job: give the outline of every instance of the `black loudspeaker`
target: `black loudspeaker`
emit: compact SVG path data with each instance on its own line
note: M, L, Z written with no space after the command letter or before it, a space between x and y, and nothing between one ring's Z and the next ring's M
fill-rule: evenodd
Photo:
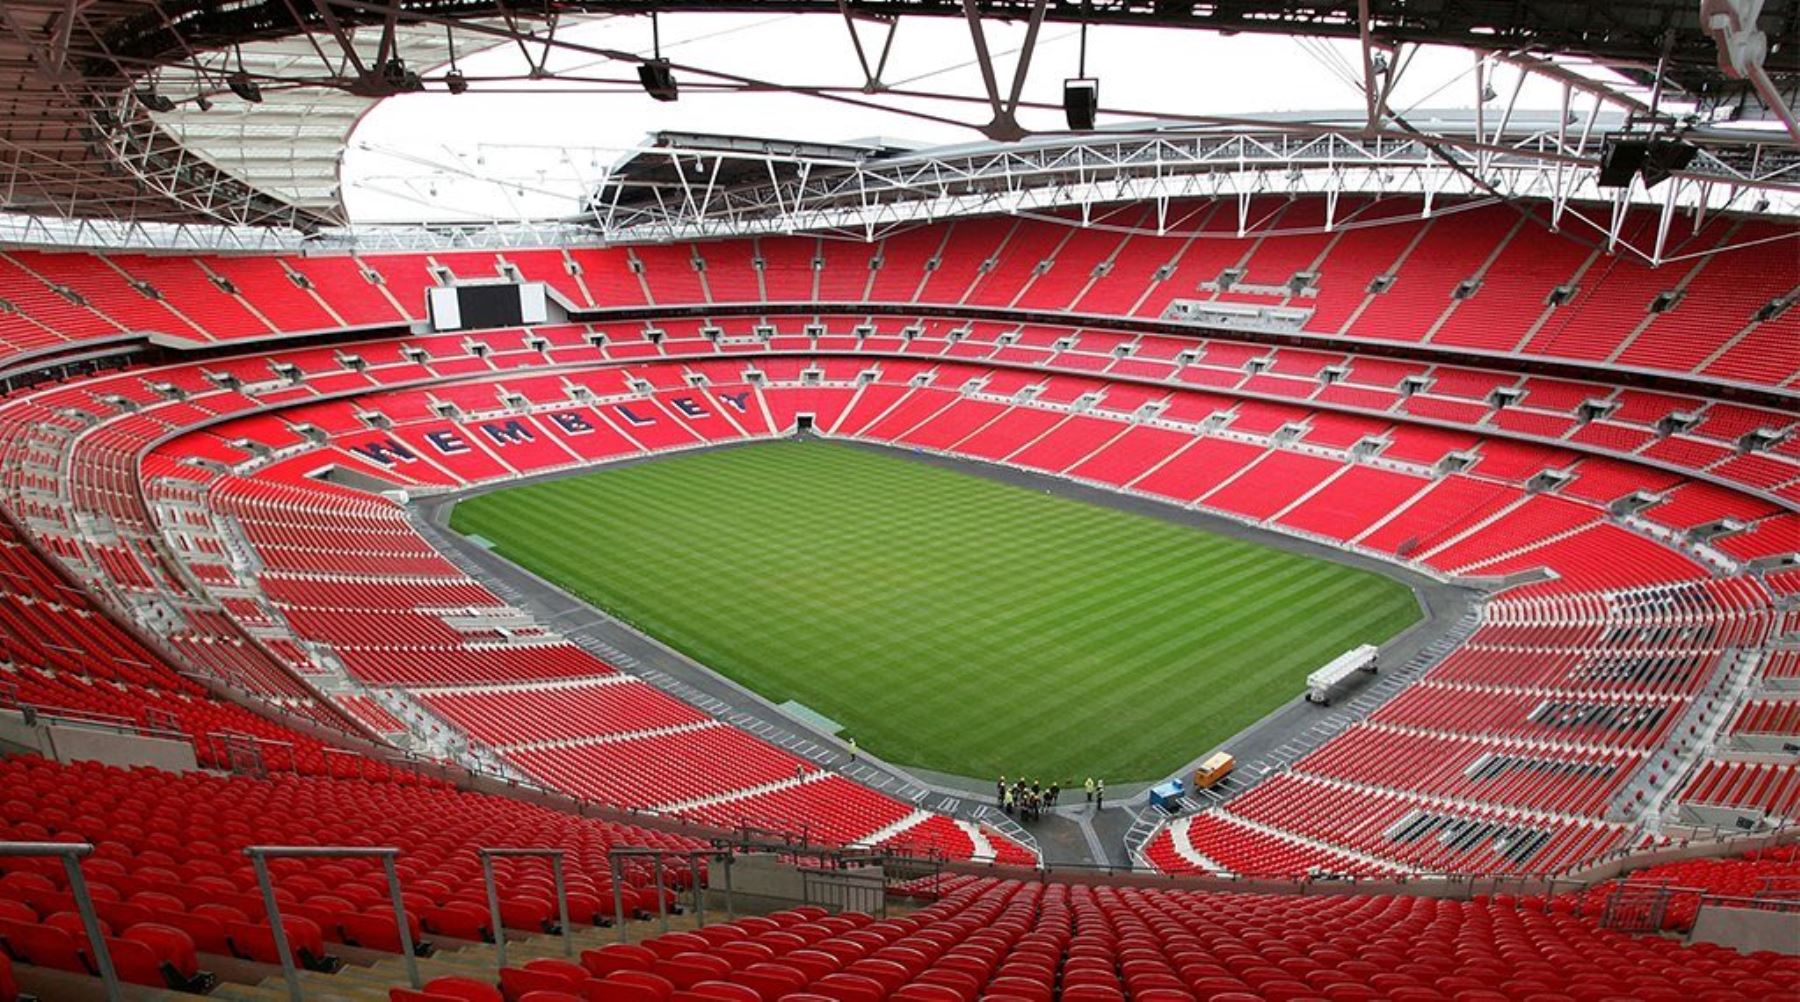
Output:
M1623 188L1629 186L1643 164L1649 152L1650 145L1646 140L1608 138L1603 141L1597 187L1604 188Z
M1659 139L1651 142L1640 169L1647 189L1653 187L1673 174L1684 169L1693 161L1699 150L1692 144L1678 139Z
M1065 81L1063 102L1068 129L1075 131L1089 131L1094 130L1098 108L1098 80L1089 78L1073 78Z
M655 100L667 102L677 101L678 95L678 87L672 73L669 61L661 58L644 61L637 69L641 84L646 92Z

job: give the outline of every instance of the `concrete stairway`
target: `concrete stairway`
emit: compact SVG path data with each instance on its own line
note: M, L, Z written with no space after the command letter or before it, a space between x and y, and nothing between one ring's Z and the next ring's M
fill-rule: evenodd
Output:
M387 1002L389 988L408 986L404 958L387 954L370 964L347 963L335 975L306 971L300 973L306 999L325 1002ZM494 945L461 943L452 947L442 943L434 957L417 959L422 982L445 976L461 976L497 983L499 966ZM278 970L254 984L223 982L208 997L239 1002L286 1002L286 984ZM509 966L519 966L532 958L564 956L561 936L508 934L507 957ZM577 927L572 936L574 953L619 941L617 928ZM654 918L626 925L627 940L633 942L661 934L661 922ZM670 931L691 930L698 926L694 914L687 913L669 917ZM709 913L709 921L723 921L723 915ZM166 997L195 998L170 994Z

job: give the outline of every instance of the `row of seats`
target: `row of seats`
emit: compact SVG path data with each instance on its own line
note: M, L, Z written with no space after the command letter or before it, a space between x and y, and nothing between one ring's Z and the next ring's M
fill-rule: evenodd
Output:
M1737 905L1760 900L1790 901L1800 886L1800 847L1790 844L1749 852L1735 858L1699 858L1654 865L1636 870L1619 879L1597 885L1580 894L1581 909L1588 914L1601 914L1620 893L1650 889L1666 892L1660 926L1667 932L1689 932L1703 900L1708 896L1737 899Z
M609 667L575 646L542 636L431 551L394 508L363 495L310 479L230 480L195 497L199 480L190 475L151 485L158 498L194 501L180 527L190 552L213 567L203 578L223 585L235 580L225 564L210 564L213 556L246 544L255 551L276 593L265 603L235 597L226 608L244 626L287 628L297 641L330 643L341 665L370 685L422 685L427 704L439 699L440 719L465 733L482 730L478 713L460 712L480 699L430 691L430 687L508 684L536 680L616 678ZM636 806L663 805L748 791L792 776L800 762L734 730L715 728L708 733L681 733L619 744L520 748L510 759L527 774L583 797ZM548 726L554 714L531 714L545 728L513 727L518 744L533 746L574 738L612 737L694 724L706 720L674 700L634 683L609 695L630 698L615 711L613 731L596 732L591 724L571 729ZM968 855L976 846L958 830L932 825L905 846ZM230 432L213 429L195 437L192 454L223 461L246 455ZM883 826L856 827L857 811L846 801L834 830L850 841L875 834ZM1013 860L1031 858L1021 847L995 833L989 842ZM649 741L655 767L619 768L614 760L621 754L635 763ZM370 591L386 593L379 617L358 603ZM495 616L497 626L483 631L449 624ZM270 431L264 415L244 419L258 436ZM227 518L242 541L228 543L220 527ZM779 824L797 830L812 819L789 816ZM700 775L715 777L704 789L684 786ZM192 471L191 465L175 459L162 468ZM392 728L394 721L375 716L371 728ZM295 671L317 670L303 654ZM710 768L719 761L733 764L729 770ZM393 593L416 588L408 600Z
M1787 787L1681 779L1710 721L1728 719L1736 708L1706 696L1698 717L1687 716L1698 693L1717 678L1731 651L1765 643L1773 626L1767 599L1729 580L1580 595L1538 586L1516 589L1487 604L1483 628L1400 693L1277 777L1188 822L1167 827L1145 847L1148 860L1176 871L1388 873L1448 865L1479 873L1494 868L1546 874L1629 844L1616 819L1641 816L1647 788L1627 786L1636 779L1677 788L1676 802L1701 802L1694 790L1727 803L1785 802ZM1696 777L1730 766L1704 759Z
M1313 511L1315 518L1331 509L1305 507L1325 493L1322 488L1354 473L1379 468L1351 466L1330 459L1327 451L1303 453L1226 438L1194 438L1175 429L1144 425L1130 426L1095 411L1091 417L1070 418L1053 409L988 402L985 385L980 396L960 396L949 391L925 390L892 381L929 371L951 381L973 378L1002 378L1004 371L922 362L907 367L884 364L877 382L867 384L854 395L860 403L831 420L840 431L853 430L860 436L980 453L977 440L1015 414L1041 416L1014 436L1021 444L1004 452L990 448L990 455L1052 471L1084 468L1103 460L1114 448L1131 450L1133 462L1166 478L1153 483L1149 477L1137 482L1140 489L1171 491L1178 499L1200 498L1202 504L1239 505L1241 515L1272 517L1283 525L1282 509ZM653 730L672 718L626 713L607 731L577 720L560 724L553 713L534 712L522 715L529 720L544 719L527 725L507 743L524 746L508 753L513 762L553 784L588 796L628 803L664 805L702 798L726 797L716 810L706 809L709 819L724 824L785 819L848 841L883 826L859 820L846 804L831 812L809 801L810 784L744 798L727 796L732 789L777 782L792 771L792 765L774 765L760 773L711 777L713 786L687 789L696 771L680 765L707 730L631 738L633 732ZM1542 449L1531 451L1503 448L1496 442L1493 456L1510 464L1503 472L1512 481L1496 484L1477 475L1456 475L1434 481L1418 475L1402 476L1401 488L1390 492L1395 508L1380 513L1364 503L1353 514L1364 522L1422 526L1424 517L1418 501L1428 486L1460 484L1496 489L1487 508L1469 511L1460 494L1441 507L1448 522L1437 526L1413 552L1431 560L1433 553L1464 554L1445 563L1487 566L1499 560L1532 561L1563 552L1557 539L1584 525L1601 526L1605 511L1586 499L1528 495L1519 487L1541 468L1530 464L1556 460ZM1511 755L1496 721L1465 732L1466 741L1435 743L1441 752L1427 760L1427 767L1452 774L1484 756L1495 759L1494 777L1474 781L1462 791L1481 804L1505 808L1550 807L1592 817L1600 813L1643 756L1604 752L1574 761L1545 761L1540 757ZM435 704L460 727L477 729L480 738L492 742L504 739L497 725L484 724L480 705L515 706L576 705L581 697L560 695L561 683L538 690L530 686L509 688L490 695L475 689L446 696L426 695L427 704ZM1704 651L1695 653L1678 673L1671 665L1645 664L1636 669L1610 663L1604 670L1629 684L1636 670L1651 692L1665 691L1678 678L1677 693L1690 692L1707 679L1719 662L1715 653ZM585 425L635 429L653 414L673 425L672 415L683 408L656 405L687 391L663 390L646 397L634 393L637 403L610 405L598 402L580 410ZM413 425L396 425L379 433L408 442L419 455L428 455L429 433L413 429L443 426L443 419L415 401L404 400L389 408L387 394L370 394L355 406L408 416ZM1194 484L1204 469L1216 484L1256 479L1258 470L1276 471L1291 460L1312 474L1273 505L1266 487L1226 496ZM1600 661L1613 657L1602 651L1588 656L1543 652L1540 685L1562 676L1574 695L1591 686L1579 680L1597 677ZM323 530L306 526L316 511L337 505L331 498L309 499L298 493L277 511L271 506L257 513L257 519L293 520L277 538L292 539L315 536ZM1641 544L1649 553L1639 573L1620 567L1628 583L1698 574L1682 557L1674 557L1666 570L1656 562L1663 551L1658 544L1626 534L1635 546ZM237 484L262 483L273 493L298 490L304 482L281 466L266 466L257 479L246 481L223 480L216 492L230 498L248 489ZM1106 382L1053 376L1043 379L1041 399L1079 400L1086 394L1112 389ZM1569 714L1558 716L1535 705L1513 709L1511 728L1563 728ZM1271 433L1290 423L1279 406L1239 407L1245 426ZM1573 589L1587 583L1587 550L1580 549L1550 563L1562 574L1562 587ZM1231 449L1245 472L1233 479L1234 469L1210 462L1190 476L1180 460L1203 452L1223 454ZM1608 830L1576 827L1583 834L1572 843L1582 852L1604 853L1620 843ZM1479 551L1468 550L1469 531L1496 514L1503 525L1491 542ZM355 644L337 640L335 646L348 651L347 664L373 682L392 682L392 676L369 673ZM563 425L536 414L532 426L546 436L573 443L578 437ZM335 575L310 582L313 605L352 606L329 597ZM636 748L646 740L657 748L646 767L631 771L615 765L621 756L639 757ZM387 464L367 463L369 470L398 478L410 477L418 461L395 460ZM596 370L595 376L580 376L590 388L606 389L616 394L632 392L625 381L602 381L610 370ZM672 367L639 365L628 370L638 381L658 386ZM1468 681L1460 665L1475 663L1481 655L1474 649L1444 669L1447 682ZM1516 651L1483 655L1516 674L1520 658ZM1359 441L1352 427L1322 430L1322 437L1342 443ZM1631 734L1638 748L1647 748L1662 736L1653 726ZM775 399L784 391L779 384L769 384L752 391L753 398ZM462 475L478 478L499 475L497 466L463 468ZM1525 867L1555 856L1520 852L1513 864ZM471 413L458 424L474 439L483 418ZM1447 712L1436 715L1420 726L1457 727ZM508 458L510 446L491 440L485 448L496 456ZM1416 796L1439 795L1410 783L1402 783ZM888 392L871 405L860 402L878 389ZM1491 792L1522 776L1529 780L1522 786L1506 785L1507 792ZM182 453L185 443L179 440L167 448L171 456ZM1148 430L1162 433L1154 444L1141 441ZM510 718L511 711L488 712L487 720ZM462 399L473 403L481 398L465 386ZM1167 395L1171 413L1180 406L1181 396ZM1361 529L1338 530L1343 538L1361 535ZM422 636L408 641L427 648L430 637ZM1490 690L1481 694L1488 701L1506 698ZM1464 696L1459 701L1463 706L1487 704ZM331 635L314 632L309 639L332 641ZM396 515L389 522L396 531L405 525ZM415 544L383 544L398 552ZM1492 829L1503 839L1509 829L1503 824ZM1181 409L1184 418L1210 412ZM803 369L778 374L797 378ZM951 430L934 438L936 426ZM1470 382L1467 392L1477 392L1480 384ZM358 579L345 578L346 584L359 585ZM868 418L857 418L856 411L868 412ZM593 690L605 696L605 686ZM774 809L760 806L767 799ZM1420 538L1415 527L1410 538Z
M602 675L607 669L575 648L488 643L481 634L449 636L438 625L453 609L412 615L431 635L400 631L373 646L362 633L365 609L325 594L338 583L355 588L399 574L433 588L467 589L470 582L413 535L398 510L366 496L305 477L307 442L295 433L300 424L328 433L335 454L400 484L462 483L618 453L587 453L575 445L606 428L632 452L773 431L765 417L784 386L746 387L739 407L730 406L734 384L638 393L626 374L655 386L683 386L693 371L741 380L742 365L694 362L594 369L558 379L507 378L508 392L547 394L578 382L593 393L627 394L629 399L513 418L492 386L471 381L440 389L368 393L358 402L301 404L281 422L245 406L241 433L233 423L185 437L145 459L153 497L167 504L231 512L260 556L276 555L280 580L305 579L310 596L288 623L308 641L330 643L349 670L372 684L475 686ZM840 432L900 442L941 426L957 451L1063 472L1103 463L1146 464L1130 484L1282 525L1291 513L1330 523L1329 508L1307 508L1356 468L1338 459L1356 428L1353 423L1325 421L1314 453L1281 446L1273 437L1311 411L1190 391L1148 397L1138 388L1055 372L1036 376L958 362L883 359L877 383L841 389L842 411L818 416ZM1465 506L1443 505L1447 520L1422 533L1427 490L1467 482L1494 491L1487 512L1521 516L1499 551L1483 550L1468 565L1487 571L1502 561L1555 568L1565 589L1589 587L1589 577L1605 573L1607 586L1640 583L1632 566L1605 560L1603 542L1641 548L1655 576L1698 574L1685 559L1610 525L1596 525L1595 537L1556 538L1569 523L1522 517L1547 506L1598 520L1602 509L1586 499L1527 499L1521 487L1543 464L1564 462L1555 452L1522 450L1501 439L1455 441L1399 424L1383 431L1415 466L1392 491L1394 518L1344 533L1361 545L1427 555L1463 544L1456 537L1484 528ZM149 405L117 421L118 433L90 451L97 473L110 485L133 443L199 416L199 402L234 394L216 391ZM539 771L596 796L618 771L593 765L606 752L582 748L527 751ZM1153 402L1170 422L1195 422L1224 412L1230 431L1253 437L1194 436L1173 424L1153 441L1121 422ZM216 555L228 550L225 531L209 516L206 524L189 521L176 529L207 574L236 580ZM1019 332L1051 355L1113 357L1100 351L1145 343L1084 332L1067 348L1055 327ZM206 631L174 638L188 651L238 650L231 626L196 608L188 620ZM283 450L284 462L262 464L256 478L222 477L194 466L194 458L247 462L259 446ZM78 497L149 531L154 519L129 507L129 495L98 484ZM1483 457L1471 473L1427 481L1423 468L1458 448L1475 448ZM322 519L328 510L352 518L342 529L368 556L345 554ZM1494 382L1446 373L1442 393L1479 395ZM987 391L1009 380L1037 391L1032 406ZM774 781L773 768L726 789L694 792L693 797L718 795ZM665 784L652 780L613 793L643 803ZM520 453L517 431L484 431L501 420L515 420L534 450ZM397 424L373 430L355 415L378 408ZM1233 491L1230 460L1257 489ZM1070 406L1097 399L1101 406L1081 416L1049 405ZM977 377L986 381L975 399L953 391ZM1329 359L1301 357L1286 372L1302 372ZM1571 399L1568 387L1537 386L1560 403ZM1222 342L1205 348L1222 365L1233 361ZM460 422L439 416L446 400L462 410ZM268 610L239 606L233 615L266 618ZM463 338L424 338L434 349L451 340L464 352ZM1410 534L1395 540L1375 537L1401 526ZM804 382L803 368L775 372ZM917 376L931 376L933 387L911 386ZM862 371L839 367L840 378Z
M1791 314L1755 319L1800 282L1790 256L1752 247L1703 257L1699 266L1652 269L1628 253L1609 254L1575 234L1556 234L1541 220L1521 228L1511 207L1470 205L1424 220L1411 198L1339 204L1338 220L1358 227L1335 235L1324 231L1323 199L1269 200L1246 207L1263 225L1314 231L1278 236L1243 231L1235 207L1219 201L1172 206L1173 231L1146 226L1128 234L1078 227L1075 219L975 218L949 221L866 246L801 237L626 248L303 257L161 257L13 251L0 258L0 295L18 310L0 314L0 338L14 352L147 330L212 341L423 319L426 288L448 281L515 277L548 283L576 308L761 302L889 302L975 305L1154 317L1179 298L1310 310L1307 330L1326 335L1630 365L1775 385L1794 376L1794 364L1767 350L1793 336ZM1716 216L1667 237L1671 252L1692 259L1711 249L1792 236L1782 223ZM1645 240L1655 230L1653 212L1628 219L1627 236ZM1222 289L1215 281L1231 268L1243 269L1238 286ZM1654 299L1679 292L1671 309L1651 312ZM1142 206L1122 206L1121 219L1144 221Z
M1610 932L1568 907L1525 909L1512 902L1373 895L1278 896L1012 882L966 877L955 880L938 901L907 915L882 919L801 909L585 952L579 970L562 963L530 965L495 982L429 982L422 993L395 988L393 1002L517 998L527 989L547 990L546 1000L574 998L614 1002L974 1002L983 998L1083 1002L1286 999L1581 1002L1778 997L1800 986L1800 962L1771 953L1741 955L1727 948Z
M447 785L286 776L270 780L81 763L70 766L23 755L0 760L0 840L92 843L94 850L80 865L111 948L114 938L143 944L112 949L124 978L139 983L184 987L201 984L195 954L279 961L252 865L242 850L251 845L393 846L412 939L482 940L493 936L477 849L520 846L562 849L571 920L587 925L615 918L609 849L625 845L680 853L704 847L700 840L655 829L576 817L508 799L458 791ZM307 966L329 970L333 943L394 952L401 948L388 886L379 861L371 858L273 859L269 863L285 929ZM71 923L74 905L60 861L35 857L0 858L0 943L17 961L78 972L92 971L83 931ZM509 928L535 933L549 930L557 915L549 864L537 859L497 860L502 922ZM649 861L639 859L624 865L626 884L618 887L627 915L655 910L657 898ZM684 867L667 873L666 906L688 879ZM156 964L136 963L146 947L159 951Z
M1711 471L1753 487L1781 494L1800 474L1800 466L1783 452L1738 454L1738 439L1758 427L1780 432L1792 422L1779 412L1703 400L1619 391L1600 383L1567 385L1583 393L1577 402L1561 385L1549 390L1515 375L1424 364L1400 368L1377 366L1351 355L1325 356L1300 350L1148 335L1117 341L1122 335L1079 328L1049 331L1065 349L1042 349L1041 357L1013 358L1021 349L1001 344L1014 335L1001 325L975 326L967 338L951 343L949 326L927 321L928 335L908 342L898 338L841 338L843 350L890 350L1066 368L1226 389L1278 393L1302 401L1370 407L1402 417L1417 414L1504 431L1544 434ZM478 342L465 338L412 337L401 342L409 352L447 352L442 360L423 365L395 350L395 343L359 346L350 354L305 350L269 359L302 380L298 387L261 362L261 382L244 386L246 393L280 393L288 403L295 394L370 387L411 374L426 377L500 371L549 362L618 360L643 357L628 349L637 344L654 355L715 354L724 347L700 336L649 344L641 326L543 329L535 349L516 332L489 332ZM1574 410L1590 400L1618 408L1601 423L1610 428L1636 429L1634 439L1590 441ZM806 350L825 346L826 338L778 337L729 345L732 351ZM1524 390L1523 402L1499 408L1483 394L1472 400L1457 396L1469 385ZM478 442L441 462L474 470L502 470ZM1662 438L1658 425L1671 414L1699 409L1701 420L1694 428ZM1496 439L1481 447L1480 460L1498 477L1504 441ZM1576 453L1545 453L1531 470L1577 459ZM1398 384L1408 378L1427 379L1424 391L1406 397ZM674 429L691 441L717 437L716 431ZM1105 397L1124 397L1129 389L1095 383ZM1271 358L1282 375L1255 374L1254 369ZM551 447L533 465L568 456ZM1326 366L1344 369L1341 380L1324 381ZM1303 407L1286 412L1289 423L1308 419ZM215 375L241 367L215 363L204 370ZM565 401L561 383L551 380L542 385ZM1531 427L1520 426L1510 415L1533 414ZM1247 422L1248 403L1233 419L1239 427ZM514 441L509 460L529 454ZM671 440L638 442L641 447L666 447ZM814 318L772 318L799 326ZM742 383L742 367L728 374L729 382ZM1541 422L1559 414L1557 429L1547 429ZM421 417L430 398L416 393ZM857 318L826 318L849 327ZM606 336L606 347L595 347L589 339ZM739 425L758 414L734 415ZM1429 465L1445 454L1416 459ZM186 378L166 384L185 389ZM363 369L346 368L351 356ZM1397 442L1387 452L1399 457ZM653 426L644 434L664 434Z

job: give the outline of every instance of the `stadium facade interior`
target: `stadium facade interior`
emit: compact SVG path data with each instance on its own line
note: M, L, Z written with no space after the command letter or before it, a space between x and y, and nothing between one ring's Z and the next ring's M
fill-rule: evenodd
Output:
M0 5L0 975L0 1000L175 997L817 1002L1794 998L1800 984L1800 222L1799 23L1792 0L1654 0L1569 6L890 0L770 3L10 0ZM1303 680L1330 660L1302 642L1373 604L1358 584L1322 613L1280 588L1248 626L1311 658L1219 734L1181 726L1151 775L1117 776L1101 810L1076 774L1039 821L1000 808L990 772L973 779L826 718L834 686L802 700L731 669L706 636L807 628L748 594L715 594L680 622L637 629L575 598L555 551L601 564L540 500L572 485L675 476L680 464L797 436L817 455L885 456L880 475L991 483L992 504L1120 508L1119 533L1179 522L1359 583L1385 577L1420 597L1376 642L1378 670ZM338 175L352 129L381 100L494 85L453 62L478 47L543 45L580 20L753 6L889 26L912 17L968 22L987 81L985 142L923 148L657 132L552 219L362 226L345 211ZM1349 39L1368 112L1126 122L1073 80L1064 132L1025 131L980 33L1001 18L1028 28L1083 23ZM1563 93L1559 110L1515 110L1504 92L1423 124L1388 106L1384 92L1416 45L1458 45ZM624 590L727 560L755 560L757 523L826 517L729 492L663 511L746 543L631 556ZM1008 563L1035 523L992 533L952 503L914 504L854 533L860 581L958 518L969 566ZM1122 725L1165 710L1098 672L1153 661L1164 633L1080 656L1085 700ZM544 553L456 529L453 502L481 495ZM1154 614L1176 586L1121 566L1111 601ZM1033 599L1043 623L1114 615L1079 586ZM615 52L667 99L705 68ZM900 662L960 664L896 606ZM592 513L608 523L658 518L648 501ZM1195 766L1224 750L1235 770L1202 787ZM1054 742L1080 737L1060 712L1038 722ZM1159 615L1174 639L1208 627Z

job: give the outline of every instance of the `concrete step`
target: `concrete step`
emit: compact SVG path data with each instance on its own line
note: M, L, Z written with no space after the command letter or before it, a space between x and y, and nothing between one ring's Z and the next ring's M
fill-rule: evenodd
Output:
M350 1002L386 1002L389 988L408 985L404 957L384 956L370 965L348 963L333 975L303 970L300 975L305 999ZM497 983L499 966L496 945L461 943L443 945L432 957L415 959L422 983L438 977L461 976ZM566 957L562 936L543 934L524 934L508 931L506 947L508 964L515 967L533 959ZM285 1002L288 996L284 978L277 973L254 984L220 983L211 996L236 1002ZM580 927L571 931L572 954L578 958L582 951L620 941L618 928ZM626 942L636 942L662 934L662 921L656 918L625 924ZM669 931L690 931L699 927L697 917L691 913L669 916ZM723 920L723 915L711 914L709 925Z

